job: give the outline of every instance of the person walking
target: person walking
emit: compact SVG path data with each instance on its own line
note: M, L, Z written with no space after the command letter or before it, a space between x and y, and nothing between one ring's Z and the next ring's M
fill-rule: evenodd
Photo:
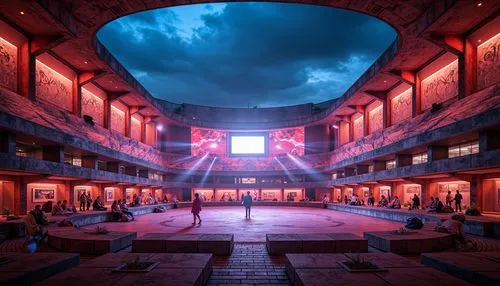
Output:
M463 197L459 192L459 190L456 190L456 193L454 198L455 204L455 208L456 212L460 211L460 212L462 211L461 206L461 202L463 198Z
M201 211L201 206L202 202L200 198L198 193L195 194L195 199L193 200L191 213L193 214L193 223L191 224L195 225L196 223L196 218L200 219L199 220L199 224L201 224L202 221L199 214Z
M412 199L412 208L410 209L413 209L418 210L420 207L420 199L417 194L414 194L414 197Z
M246 216L246 218L250 218L251 208L253 202L252 195L251 197L250 192L247 192L247 195L243 197L242 205L245 206Z

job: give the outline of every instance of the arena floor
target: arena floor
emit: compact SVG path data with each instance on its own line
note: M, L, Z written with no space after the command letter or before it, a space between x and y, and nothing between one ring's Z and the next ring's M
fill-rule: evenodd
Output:
M136 231L139 237L147 233L235 233L235 242L265 242L265 234L270 233L351 233L362 236L364 231L377 231L397 229L402 223L395 222L353 214L323 209L299 207L277 207L257 206L252 208L252 214L251 219L245 219L245 209L241 207L205 207L200 214L202 219L202 224L192 225L193 218L189 208L171 209L164 213L137 216L135 221L126 223L111 222L98 224L104 226L113 231ZM91 225L92 228L98 225Z

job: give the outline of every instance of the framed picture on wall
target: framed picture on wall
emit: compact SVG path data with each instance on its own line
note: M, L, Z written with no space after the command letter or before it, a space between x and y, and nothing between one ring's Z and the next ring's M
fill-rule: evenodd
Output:
M114 190L106 190L106 194L105 192L106 197L106 201L113 201L115 200L114 196L115 198L114 194Z
M32 191L32 200L34 203L39 202L45 202L50 201L48 200L55 201L56 194L55 196L55 194L56 190L53 188L33 188Z

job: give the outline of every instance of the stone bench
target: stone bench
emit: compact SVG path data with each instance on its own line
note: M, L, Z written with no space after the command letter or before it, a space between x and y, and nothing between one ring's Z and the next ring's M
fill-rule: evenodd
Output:
M35 253L31 254L25 253L1 253L0 257L7 257L7 262L0 264L0 285L31 285L43 280L51 276L67 270L68 269L79 265L80 261L80 254L56 253Z
M368 245L370 246L386 252L391 252L399 254L418 254L426 252L434 252L443 251L453 247L454 245L454 238L449 234L423 230L416 231L411 231L403 235L396 234L395 231L365 232L364 236L368 241Z
M500 285L500 252L472 252L464 253L450 252L448 253L426 253L421 255L421 262L425 265L467 281L479 285Z
M104 254L112 252L115 252L130 246L133 242L131 241L137 237L137 232L110 232L106 234L97 234L90 231L79 230L69 227L63 228L49 229L48 240L50 246L57 250L65 252L73 252L89 254Z
M360 252L368 252L368 244L367 240L349 233L330 233L326 234L266 234L266 247L270 255L283 255L287 253L337 253Z
M81 286L96 285L96 280L105 282L106 285L173 285L205 285L210 277L213 267L214 259L212 254L190 253L183 254L179 253L162 253L158 254L150 253L114 253L101 256L83 263L81 266L55 276L45 281L40 285L64 285ZM113 272L112 269L120 266L126 261L137 259L160 263L154 269L149 272L141 273L135 273Z
M292 285L403 285L423 285L433 283L438 283L435 285L470 285L466 282L440 272L403 257L390 253L337 254L325 253L307 253L302 254L286 254L286 273ZM351 257L360 255L365 261L369 261L386 270L385 272L377 272L351 273L343 269L338 263L348 261Z
M153 252L156 253L211 253L215 255L227 256L232 254L234 246L234 234L176 234L154 233L150 233L133 240L132 245L132 252L143 253Z

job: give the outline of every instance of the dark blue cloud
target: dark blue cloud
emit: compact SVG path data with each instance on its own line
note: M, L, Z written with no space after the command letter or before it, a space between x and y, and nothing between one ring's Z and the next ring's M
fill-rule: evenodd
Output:
M98 37L103 43L137 78L155 97L178 103L189 103L214 106L244 107L257 105L261 107L297 104L311 102L317 103L340 96L377 58L395 38L395 33L390 26L374 18L365 15L339 9L304 5L272 3L232 3L189 6L155 10L134 14L112 22L100 30Z

